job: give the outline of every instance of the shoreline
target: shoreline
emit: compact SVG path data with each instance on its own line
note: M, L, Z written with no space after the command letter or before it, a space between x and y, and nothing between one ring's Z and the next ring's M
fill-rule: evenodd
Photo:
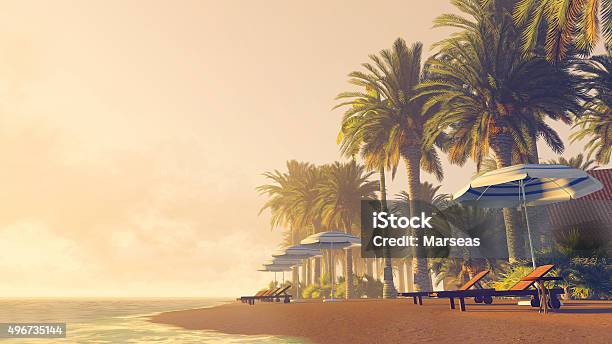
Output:
M612 321L612 301L569 301L558 311L547 315L539 314L531 307L516 305L516 301L496 299L493 305L476 304L468 300L468 312L452 311L448 309L448 302L444 300L425 300L424 306L413 305L411 299L381 300L347 300L335 303L323 303L319 301L309 301L289 304L261 303L251 306L237 302L207 308L165 312L150 317L150 322L176 326L188 330L208 330L237 335L267 335L303 339L316 343L377 343L420 342L453 343L459 341L497 343L526 342L551 343L602 343L609 339Z

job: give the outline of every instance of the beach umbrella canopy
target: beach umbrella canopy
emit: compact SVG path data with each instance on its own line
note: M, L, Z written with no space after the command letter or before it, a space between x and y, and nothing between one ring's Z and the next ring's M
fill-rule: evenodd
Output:
M357 237L343 232L337 231L327 231L323 232L316 233L305 238L299 243L302 245L313 247L320 249L337 249L344 248L352 246L361 246L361 239Z
M355 236L339 231L328 231L316 233L307 237L299 243L303 246L312 247L320 249L329 249L327 250L341 249L356 246L361 246L361 239ZM333 276L335 275L334 268L332 268L331 299L333 302L334 298L334 282ZM333 266L333 258L330 253L330 266Z
M291 271L293 266L294 265L288 265L271 263L267 265L265 264L259 269L256 271L267 272L274 272L274 280L276 283L276 273L278 272L282 272L283 274L282 278L284 283L284 272L287 271Z
M283 258L273 257L273 258L265 260L263 264L265 266L275 265L279 266L283 265L290 266L290 267L295 265L299 263L299 259L293 258Z
M520 164L488 172L475 178L453 196L454 200L471 205L490 208L510 208L525 205L532 206L549 204L578 198L602 189L602 184L595 178L580 169L562 165L536 164Z
M267 272L278 272L291 271L292 267L293 266L285 265L264 265L259 269L256 271Z
M475 178L468 184L452 196L454 200L473 206L491 208L514 208L520 206L524 207L531 256L534 269L536 265L527 211L527 206L545 205L578 198L600 190L604 186L595 178L579 169L563 165L539 164L520 164L491 171Z
M273 258L281 261L286 260L292 261L294 260L298 262L303 259L312 257L322 255L320 249L311 246L305 245L296 245L287 248L276 251L272 254ZM297 282L296 284L297 296L295 297L299 297L299 274L297 274Z
M313 247L309 245L295 245L290 247L276 251L272 255L273 257L283 259L303 259L322 255L320 249Z

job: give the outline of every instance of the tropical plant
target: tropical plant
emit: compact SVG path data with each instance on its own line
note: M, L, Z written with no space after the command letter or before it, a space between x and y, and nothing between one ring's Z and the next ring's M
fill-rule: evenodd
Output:
M567 288L572 298L579 299L610 299L612 296L612 274L610 271L610 266L605 258L573 258L564 268L563 275L567 282Z
M521 0L516 5L514 11L514 17L517 24L523 27L522 38L522 47L525 52L532 51L541 40L540 35L544 34L546 55L550 62L562 62L566 57L571 56L574 51L586 56L590 54L598 42L601 34L607 46L612 44L612 0L577 0L571 1L549 0Z
M489 209L467 206L457 203L451 203L445 208L441 208L438 214L431 220L441 236L450 237L479 238L481 246L475 247L459 247L437 251L439 257L446 257L433 260L430 266L432 270L437 272L436 281L446 280L459 286L472 277L478 272L486 269L495 274L504 264L500 262L503 255L500 249L505 246L505 234L501 211L497 209Z
M438 192L442 185L435 186L428 182L422 182L420 190L421 200L422 201L430 204L437 208L446 208L452 204L452 196L448 194L439 194ZM410 202L410 195L405 191L400 191L396 196L396 200L407 203Z
M470 157L479 165L492 152L498 168L509 166L513 163L513 152L518 151L526 155L532 146L532 138L540 136L554 152L561 152L565 146L558 135L545 121L545 117L570 123L571 115L580 111L579 94L576 88L577 79L564 70L556 68L542 58L523 54L517 41L519 34L508 13L492 13L490 8L478 0L455 0L454 4L472 19L454 15L444 15L435 20L435 27L457 27L463 30L434 45L439 52L426 64L432 76L419 85L417 98L426 99L423 110L433 115L426 125L426 147L432 146L439 134L446 133L450 138L449 158L451 162L461 165ZM520 223L516 212L510 209L504 209L508 249L510 260L515 260L523 249L517 230Z
M427 76L421 70L421 61L422 43L416 43L409 47L403 39L397 39L391 49L382 50L379 55L370 55L371 63L362 64L366 72L356 71L349 74L350 78L349 82L364 89L360 91L340 93L337 98L342 101L336 107L349 106L344 115L340 139L350 135L344 142L347 151L353 154L359 151L358 147L364 147L366 164L369 157L374 157L376 168L391 168L393 177L401 158L405 161L408 180L407 192L414 201L419 199L420 169L435 174L438 179L442 178L441 162L433 145L423 150L423 127L428 118L421 110L423 103L419 100L412 100L415 86ZM426 260L422 258L414 259L415 290L430 289L430 280L428 276ZM445 147L443 135L439 135L434 142L441 148Z
M594 56L587 60L578 60L574 67L583 79L581 86L585 91L594 94L594 97L584 105L586 110L583 116L576 121L574 127L579 130L571 135L572 142L588 138L590 139L585 146L587 150L589 159L593 156L600 164L609 164L612 153L612 58L610 55L612 51L609 46L606 55Z
M271 213L271 228L284 227L290 230L283 235L283 246L286 247L297 244L302 239L315 231L319 231L321 227L320 215L316 212L314 205L317 195L317 187L323 179L321 168L309 163L292 160L286 163L287 172L282 172L277 170L264 173L264 177L272 182L262 185L257 188L260 194L269 197L259 213L269 209ZM315 263L315 275L320 274L320 264ZM294 281L298 279L297 274L298 269L294 268L292 273ZM309 276L302 276L303 281L310 280ZM309 269L303 269L304 272Z
M344 114L337 142L343 155L354 159L359 155L368 171L377 171L379 176L380 198L381 208L386 208L387 199L386 192L386 178L385 173L386 169L394 169L395 167L388 152L387 143L389 135L388 129L384 124L387 111L386 105L379 92L366 84L364 93L354 92L340 94L337 99L348 100L340 103L335 108L351 105ZM393 281L393 276L389 271L392 266L392 261L388 254L385 258L385 266L383 298L394 298L396 294Z
M553 246L543 255L544 259L556 265L558 269L558 276L563 277L563 281L556 284L566 290L566 297L577 298L602 298L606 299L612 297L612 275L609 270L608 255L611 241L608 231L604 228L590 223L576 226L558 229L553 234Z
M495 159L488 157L484 159L483 159L481 163L480 164L479 169L474 173L472 177L474 178L481 175L494 170L497 169L497 163Z
M597 161L590 159L586 159L582 153L575 156L568 159L561 157L557 159L552 159L547 161L546 163L551 164L557 164L569 166L580 169L586 171L591 171L596 169L601 166L596 165Z
M507 290L511 288L523 278L533 271L533 267L525 265L525 262L518 262L520 263L511 264L502 272L498 273L498 277L495 282L492 283L492 287L496 289L503 290ZM553 276L557 276L557 271L554 271L550 274ZM550 282L546 282L549 287L551 286Z
M325 177L322 183L317 187L318 195L315 205L315 209L321 214L321 221L328 228L335 228L344 230L347 233L352 233L353 226L360 219L361 200L368 199L375 199L375 193L379 187L378 182L368 180L372 176L372 172L367 172L364 166L358 164L353 160L346 163L335 162L324 169ZM345 264L345 278L352 278L352 250L344 250L346 259ZM346 284L346 298L352 297L352 283Z

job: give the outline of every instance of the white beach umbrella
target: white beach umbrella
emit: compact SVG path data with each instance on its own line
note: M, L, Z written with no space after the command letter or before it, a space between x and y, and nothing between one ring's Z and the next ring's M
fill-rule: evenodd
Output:
M470 205L489 208L512 208L520 206L524 207L531 256L534 269L536 265L527 213L527 206L537 206L575 199L600 190L604 186L595 178L579 169L563 165L537 164L520 164L491 171L475 178L453 196L454 200Z
M290 247L276 251L272 255L273 257L283 259L299 259L299 260L316 256L320 256L322 254L319 248L313 247L309 245L295 245Z
M280 259L286 259L290 260L294 259L301 260L315 256L323 255L320 249L311 246L305 245L295 245L290 247L276 251L271 255L275 258ZM296 294L296 299L299 299L299 273L297 273ZM295 269L299 268L296 264Z
M267 272L274 272L274 280L276 284L276 274L277 272L281 272L283 273L282 278L284 284L284 272L287 271L291 271L294 265L275 263L267 263L269 264L264 263L261 268L256 271Z
M321 250L326 249L330 250L330 265L332 273L331 280L331 300L334 301L334 285L335 269L333 263L333 258L332 253L334 249L342 249L357 246L361 246L361 239L355 236L339 231L328 231L316 233L307 237L300 242L301 245L317 248Z
M274 258L266 259L263 264L264 265L286 265L293 266L299 263L299 259L295 258L281 257L272 257Z

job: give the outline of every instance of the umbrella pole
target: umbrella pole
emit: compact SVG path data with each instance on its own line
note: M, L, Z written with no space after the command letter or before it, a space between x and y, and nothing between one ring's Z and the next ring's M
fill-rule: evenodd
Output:
M522 204L525 216L526 223L528 235L529 244L531 257L532 259L532 264L534 269L536 268L536 264L533 246L530 229L529 219L528 216L526 202L525 187L523 182L522 180L518 183L520 183L520 188L522 192L523 200Z
M297 271L297 279L296 292L297 296L296 294L296 299L299 299L299 284L300 286L299 277L299 264L295 266L295 267Z

